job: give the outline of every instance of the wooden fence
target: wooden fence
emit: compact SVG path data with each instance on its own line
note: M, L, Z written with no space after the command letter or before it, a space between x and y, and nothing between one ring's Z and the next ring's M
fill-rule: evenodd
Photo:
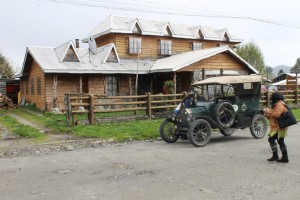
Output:
M146 112L149 120L151 119L153 110L171 108L175 108L182 100L182 94L167 94L151 95L149 92L144 95L132 96L108 96L104 95L82 94L65 94L65 108L67 124L75 125L77 121L76 116L78 114L86 113L88 116L89 124L95 124L95 113L109 113L113 112L136 111L141 110Z
M294 104L298 105L299 101L299 95L298 90L284 90L280 91L275 91L281 93L284 97L284 102L288 104ZM271 102L270 101L270 97L273 92L274 91L265 91L267 92L262 92L261 97L261 103L267 106L270 106Z
M148 119L152 119L152 111L160 109L175 108L179 103L182 99L182 94L165 94L153 95L147 92L145 95L131 96L109 96L103 95L83 94L65 94L65 104L66 118L67 124L75 125L77 121L76 115L84 113L88 114L88 118L89 124L95 124L95 113L109 113L116 112L133 111L137 111L141 110L146 112ZM287 90L283 91L276 91L282 93L285 98L285 102L288 104L298 104L299 98L298 91L292 90ZM266 106L270 106L270 98L272 92L268 91L266 92L262 92L261 97L261 104Z

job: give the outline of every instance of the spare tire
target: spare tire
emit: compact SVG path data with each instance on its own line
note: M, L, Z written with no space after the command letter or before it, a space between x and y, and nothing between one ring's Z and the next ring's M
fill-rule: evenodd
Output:
M215 119L219 125L220 124L223 128L229 128L234 124L236 115L235 111L232 105L228 102L220 102L215 106L214 111Z

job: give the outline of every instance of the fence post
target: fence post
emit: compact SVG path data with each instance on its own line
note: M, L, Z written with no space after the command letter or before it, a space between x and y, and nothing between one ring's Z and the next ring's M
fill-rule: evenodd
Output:
M89 122L90 124L94 124L94 101L93 94L88 95L90 96L89 103L89 115L88 113Z
M148 119L149 119L153 118L150 116L152 116L151 107L151 95L149 91L147 94L147 109L148 113L147 111L148 115Z
M266 106L269 107L270 106L269 95L270 95L268 90L266 93Z
M70 116L72 112L71 108L70 95L71 94L65 94L65 100L64 98L65 102L65 106L66 116L66 121L69 126L70 124Z
M298 107L298 89L296 89L295 92L294 96L295 94L295 103Z

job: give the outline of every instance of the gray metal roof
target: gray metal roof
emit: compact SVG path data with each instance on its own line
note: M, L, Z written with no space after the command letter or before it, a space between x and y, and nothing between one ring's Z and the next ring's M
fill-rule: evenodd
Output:
M25 59L21 73L22 75L25 66L26 58L29 53L42 69L46 73L52 73L93 74L101 73L106 74L131 74L136 73L137 69L137 60L121 59L117 58L119 62L114 63L110 62L106 62L106 58L107 58L111 50L116 47L112 44L97 48L97 54L93 55L88 49L75 49L80 58L81 62L61 62L59 57L56 53L55 48L51 47L28 47L26 51ZM148 73L150 68L154 63L154 61L148 60L139 60L139 64L138 68L139 74L143 74Z
M158 72L163 72L176 71L181 69L201 60L205 59L220 53L224 52L228 52L230 53L237 58L256 74L260 73L256 70L256 69L243 59L233 50L230 47L226 46L221 46L223 47L218 47L206 49L203 49L195 51L191 51L171 56L163 59L157 60L153 66L150 70L151 73Z
M143 74L161 72L172 72L177 71L194 63L223 52L228 52L234 56L247 66L249 69L258 74L257 70L244 60L230 48L226 46L187 52L171 56L167 58L156 60L141 60L137 61L136 59L119 59L116 48L113 43L97 48L97 54L93 55L88 49L82 49L74 48L71 42L69 42L57 48L51 47L29 47L27 48L22 70L20 75L22 76L28 55L31 55L45 73L59 73L82 74L134 74L136 73ZM79 62L65 62L63 57L68 49L72 47L78 57ZM115 53L116 58L116 62L107 62L108 57L112 51Z
M223 41L224 39L225 33L229 36L229 41L234 42L242 42L243 40L229 33L225 27L225 29L217 30L207 26L193 25L180 24L171 22L166 22L136 18L125 17L115 16L110 16L103 21L93 30L85 36L82 40L83 42L87 42L89 36L93 36L95 38L110 33L133 33L132 31L136 23L140 28L142 32L141 35L149 35L162 36L167 27L171 30L172 37L176 38L197 39L196 35L199 31L205 37L202 39L208 40Z

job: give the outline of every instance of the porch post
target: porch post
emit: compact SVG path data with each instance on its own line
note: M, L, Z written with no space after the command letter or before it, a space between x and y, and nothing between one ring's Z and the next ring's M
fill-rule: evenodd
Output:
M80 75L79 84L79 93L82 93L82 75Z
M224 71L221 67L220 71L220 75L223 76ZM224 89L222 84L221 86L221 94L225 93L224 92Z
M202 70L202 80L206 79L205 69L203 67ZM201 95L204 95L204 90L205 92L204 87L200 87L202 88ZM208 87L208 86L207 85L207 87Z
M176 72L174 72L173 75L174 88L175 94L177 94L176 87L177 89L176 82Z
M57 77L56 73L53 77L53 102L52 109L57 107Z

